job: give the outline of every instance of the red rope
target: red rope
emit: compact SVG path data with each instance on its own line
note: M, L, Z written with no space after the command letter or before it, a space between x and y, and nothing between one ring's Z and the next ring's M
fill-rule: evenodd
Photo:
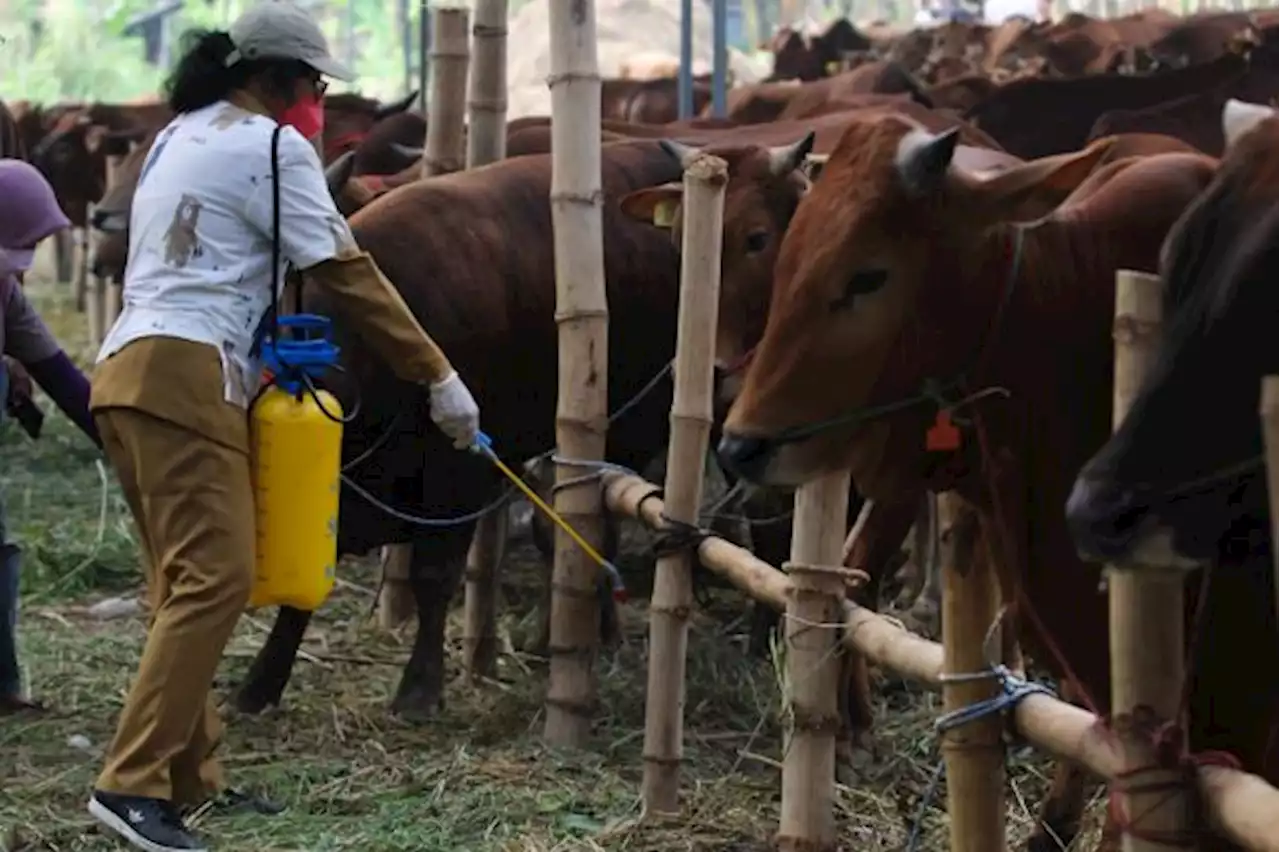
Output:
M381 195L389 190L385 177L380 175L372 174L361 175L356 178L367 190L376 195Z
M366 137L366 131L353 131L340 135L331 140L327 140L324 148L326 160L330 160L336 155L343 153L349 148L357 147Z
M1195 771L1198 766L1211 765L1240 768L1240 761L1232 754L1221 751L1208 751L1197 754L1189 752L1186 733L1192 693L1195 653L1199 643L1211 577L1210 568L1205 568L1194 612L1176 720L1158 726L1152 733L1154 765L1126 770L1115 777L1114 782L1125 782L1156 769L1176 769L1176 778L1139 786L1125 785L1125 792L1154 792L1168 789L1170 798L1188 787L1195 792ZM1025 613L1032 627L1082 704L1098 718L1104 729L1112 730L1109 718L1100 713L1096 702L1069 662L1066 655L1033 606L1023 584L1019 581L1014 616ZM974 407L973 418L979 444L982 474L992 503L993 525L999 537L1005 565L1009 565L1012 553L1010 532L995 478L993 458L981 412ZM1108 814L1117 831L1152 842L1181 847L1195 846L1195 831L1162 831L1139 828L1121 806L1120 791L1113 782L1109 796ZM996 569L995 550L990 536L983 536L990 566ZM988 350L981 353L977 367L986 361ZM1197 813L1191 825L1203 825ZM1164 802L1157 802L1152 809L1159 808ZM994 321L998 324L1002 317L998 314ZM1010 268L1010 275L1016 274L1018 270ZM1015 254L1010 264L1017 263Z

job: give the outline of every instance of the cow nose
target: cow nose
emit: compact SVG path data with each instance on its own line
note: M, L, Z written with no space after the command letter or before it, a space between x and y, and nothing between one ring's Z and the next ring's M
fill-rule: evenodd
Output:
M719 443L717 452L722 462L734 475L752 482L759 482L772 457L775 447L768 439L737 434L725 431Z
M1139 491L1106 478L1082 475L1077 478L1066 504L1067 523L1080 557L1088 561L1120 561L1130 552L1149 510Z

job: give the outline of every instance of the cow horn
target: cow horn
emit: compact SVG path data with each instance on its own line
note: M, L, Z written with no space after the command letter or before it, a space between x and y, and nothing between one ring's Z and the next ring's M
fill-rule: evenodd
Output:
M1224 104L1222 116L1223 135L1227 146L1231 145L1239 138L1251 130L1260 122L1275 115L1274 111L1266 106L1228 98Z
M392 143L390 147L396 154L411 160L416 160L421 158L424 153L423 147L418 147L410 146L399 143Z
M900 142L896 160L897 170L908 192L918 196L933 192L945 176L953 158L959 139L959 127L935 135L921 131L909 132Z
M330 194L336 197L342 190L351 176L354 165L354 151L346 151L325 168L325 176Z
M770 167L771 173L777 176L787 175L801 166L807 156L812 150L816 136L815 131L810 131L801 139L790 145L775 147L770 148Z
M374 116L375 120L380 120L396 114L404 112L416 99L419 91L415 89L403 98L399 100L390 102L380 106L375 112Z
M664 139L659 142L662 149L682 166L686 166L689 161L699 150L697 147L686 145L677 141Z

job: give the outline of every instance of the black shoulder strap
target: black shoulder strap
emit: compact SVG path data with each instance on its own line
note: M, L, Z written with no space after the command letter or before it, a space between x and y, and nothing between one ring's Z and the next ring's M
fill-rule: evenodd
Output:
M250 352L251 356L258 357L261 353L263 341L269 334L274 341L278 336L278 320L280 273L280 200L278 146L281 127L278 123L273 130L270 142L270 153L272 209L270 293L269 306L255 330Z

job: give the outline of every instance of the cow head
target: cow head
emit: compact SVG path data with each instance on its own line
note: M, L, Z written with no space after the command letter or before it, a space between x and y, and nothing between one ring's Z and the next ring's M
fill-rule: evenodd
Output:
M935 412L923 404L856 421L850 414L920 396L931 377L953 378L973 351L1010 273L1008 249L1015 221L1030 199L1046 194L1056 197L1079 184L1112 145L1108 139L1082 152L1015 165L981 178L954 164L959 131L933 135L898 116L849 125L829 157L820 179L801 201L779 251L766 327L727 421L720 449L723 460L745 479L771 486L797 486L827 471L851 467L862 493L880 500L917 488L927 460L924 433Z
M385 104L357 95L346 93L327 96L325 102L324 158L327 165L347 151L355 150L375 125L388 118L404 113L418 96L416 90L399 100Z
M1172 227L1161 252L1161 274L1164 284L1163 328L1157 354L1118 430L1080 472L1067 505L1067 519L1082 558L1167 564L1178 559L1236 562L1243 554L1268 552L1268 501L1262 465L1263 441L1257 412L1261 377L1278 372L1273 319L1279 309L1274 273L1277 262L1277 113L1264 107L1228 100L1223 119L1228 148L1213 181Z
M97 150L106 129L94 123L87 110L66 113L60 117L46 135L30 150L30 161L46 177L53 189L61 207L75 225L82 226L86 223L88 204L101 198L105 184L105 161Z
M712 145L702 150L726 160L729 177L725 192L719 316L716 343L716 365L726 375L720 391L731 398L748 355L760 338L767 313L773 266L790 220L810 183L800 170L816 136L811 132L793 144L777 147ZM669 229L676 248L681 247L683 184L672 183L633 192L621 199L622 210L634 218ZM662 146L676 160L685 163L694 150L677 142L663 141Z
M774 56L773 72L764 80L768 83L791 79L806 81L816 80L828 75L825 62L810 37L792 29L784 27L777 32L771 44L771 49Z

